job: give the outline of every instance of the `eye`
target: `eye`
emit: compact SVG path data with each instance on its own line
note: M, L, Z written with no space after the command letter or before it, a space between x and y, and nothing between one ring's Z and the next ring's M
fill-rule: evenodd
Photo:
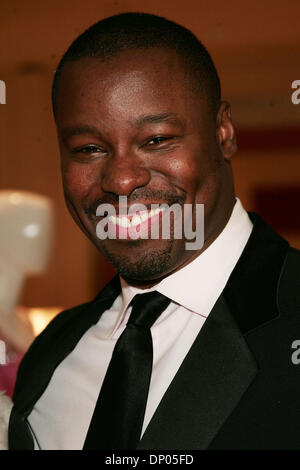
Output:
M74 149L72 152L72 153L77 154L79 153L90 154L96 153L104 151L105 150L101 149L102 148L95 145L88 145L86 146Z
M156 136L147 141L147 145L154 146L154 145L158 145L168 140L170 140L171 137L160 136Z
M74 159L81 161L90 161L103 156L107 154L107 150L101 146L96 145L92 144L88 144L80 147L75 148L71 150L71 155L72 155Z
M163 152L172 151L176 149L180 141L180 136L174 135L157 135L149 138L148 138L142 146L142 148L143 146L145 151L154 152Z

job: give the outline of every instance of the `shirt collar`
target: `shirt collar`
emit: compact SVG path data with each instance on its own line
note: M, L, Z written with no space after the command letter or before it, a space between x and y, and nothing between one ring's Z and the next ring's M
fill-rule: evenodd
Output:
M203 316L207 317L217 299L223 290L231 273L241 254L247 242L252 230L253 225L247 213L243 207L238 197L229 220L223 230L216 239L209 247L190 263L181 269L168 276L157 284L148 289L142 289L131 286L121 277L122 294L123 304L122 313L124 313L132 299L136 294L156 290L170 298L171 300L188 309Z

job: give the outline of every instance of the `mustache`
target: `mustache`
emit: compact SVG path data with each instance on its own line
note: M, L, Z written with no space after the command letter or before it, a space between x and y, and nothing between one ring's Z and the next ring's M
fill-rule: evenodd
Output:
M142 188L135 191L129 196L127 198L127 205L130 206L133 204L141 203L145 205L150 204L166 204L171 205L177 203L183 205L186 199L186 195L180 195L177 193L170 191L156 190L142 189ZM105 193L102 197L91 203L83 207L85 214L89 217L95 217L96 211L99 205L104 204L110 204L116 207L119 203L119 196L113 193Z

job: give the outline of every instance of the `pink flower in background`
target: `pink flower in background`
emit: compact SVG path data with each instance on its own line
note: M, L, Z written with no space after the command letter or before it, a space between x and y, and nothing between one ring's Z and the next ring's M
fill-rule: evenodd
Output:
M12 397L14 389L16 378L18 368L23 354L14 350L8 347L5 341L0 338L0 391L3 391L7 396Z

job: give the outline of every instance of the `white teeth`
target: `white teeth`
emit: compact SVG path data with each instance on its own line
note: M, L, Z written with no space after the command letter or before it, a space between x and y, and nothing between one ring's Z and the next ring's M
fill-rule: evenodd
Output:
M134 226L136 226L158 214L159 212L163 212L166 208L157 208L143 213L139 215L135 214L132 218L131 220L126 216L118 217L112 215L108 217L109 222L111 222L116 225L118 225L122 227L127 228Z
M123 218L117 218L117 224L123 227L127 228L129 223L130 223L128 219L125 217L121 217Z
M146 213L141 214L140 217L143 223L145 221L150 217L151 217L151 211L150 214Z
M109 221L115 224L116 224L117 220L118 219L114 216L109 216L108 219Z
M157 209L152 209L150 212L150 217L152 217L154 215L159 214L157 213L162 212L166 209L164 208L155 208Z
M136 226L142 223L142 220L140 216L136 215L134 215L131 221L131 226Z

